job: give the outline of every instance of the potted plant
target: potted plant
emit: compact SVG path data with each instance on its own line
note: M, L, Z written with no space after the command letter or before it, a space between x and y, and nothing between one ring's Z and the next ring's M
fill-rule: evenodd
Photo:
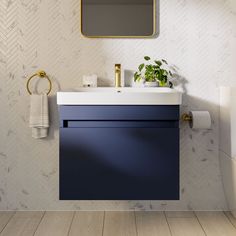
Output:
M134 80L135 82L139 82L143 80L144 78L145 83L145 87L158 87L156 86L164 87L169 86L168 77L168 76L172 76L172 72L169 70L167 61L163 59L159 60L155 60L154 63L145 64L145 63L140 64L138 68L138 71L134 73ZM144 57L145 61L149 61L152 59L148 56L146 56Z

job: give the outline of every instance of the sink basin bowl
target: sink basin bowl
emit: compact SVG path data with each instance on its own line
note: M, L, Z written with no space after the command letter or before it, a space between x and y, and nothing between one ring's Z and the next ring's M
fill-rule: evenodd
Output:
M59 92L57 94L57 104L60 105L180 105L182 102L182 93L174 89L158 87L156 88L123 88L103 87L98 88L79 88L75 90L71 91Z

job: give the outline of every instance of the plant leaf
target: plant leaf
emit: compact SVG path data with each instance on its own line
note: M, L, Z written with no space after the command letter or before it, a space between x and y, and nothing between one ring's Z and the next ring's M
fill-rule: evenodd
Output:
M148 61L151 59L149 56L145 56L144 58L147 62Z
M167 61L163 59L161 61L168 65Z
M145 65L143 64L145 63L141 64L140 64L138 68L140 72L141 72Z
M135 83L136 81L140 81L142 78L141 73L137 72L135 72L134 75L134 79Z
M166 76L168 75L168 72L165 70L163 70L163 75Z
M160 61L155 61L155 63L159 66L163 65L162 64L162 62Z

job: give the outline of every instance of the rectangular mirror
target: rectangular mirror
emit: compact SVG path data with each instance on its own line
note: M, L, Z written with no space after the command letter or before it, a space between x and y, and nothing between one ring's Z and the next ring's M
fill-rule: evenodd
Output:
M83 35L87 37L93 37L97 38L104 37L152 37L155 32L155 0L81 0L81 30Z

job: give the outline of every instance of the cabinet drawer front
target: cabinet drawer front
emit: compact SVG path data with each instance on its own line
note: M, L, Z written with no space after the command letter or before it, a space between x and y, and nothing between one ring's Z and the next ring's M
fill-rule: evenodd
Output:
M175 120L175 121L179 120L179 105L173 105L163 106L157 105L159 106L59 106L59 111L60 115L61 125L63 124L63 121L70 120Z
M167 128L123 127L117 128L107 127L87 128L60 128L60 199L65 200L175 200L179 199L179 128Z

